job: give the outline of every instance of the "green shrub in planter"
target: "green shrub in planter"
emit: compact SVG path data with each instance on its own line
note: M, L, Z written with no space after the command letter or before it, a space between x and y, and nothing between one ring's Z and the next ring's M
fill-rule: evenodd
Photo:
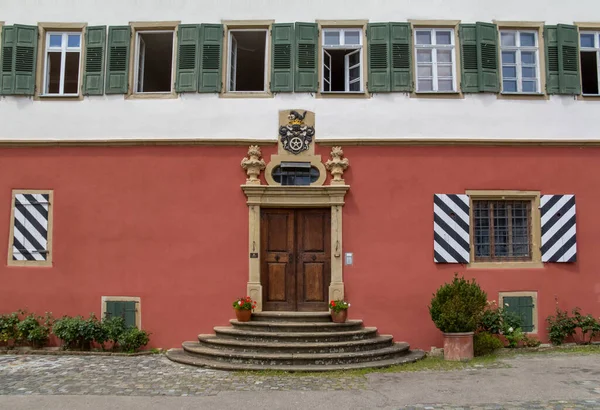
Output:
M135 327L131 327L126 330L118 339L118 343L121 349L126 352L131 353L135 352L141 348L149 343L149 337L150 333L139 329Z
M503 343L495 336L487 332L480 332L475 334L473 339L474 353L475 356L482 356L487 355L492 353L496 350L504 347Z
M455 333L472 332L476 330L484 310L487 304L487 295L474 280L468 281L456 274L452 282L442 285L433 296L429 309L432 320L438 329L445 333Z

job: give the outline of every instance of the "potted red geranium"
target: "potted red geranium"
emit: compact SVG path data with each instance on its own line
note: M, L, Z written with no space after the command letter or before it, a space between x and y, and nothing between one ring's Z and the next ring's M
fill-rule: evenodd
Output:
M241 322L246 322L250 320L252 311L256 306L256 301L254 301L248 296L243 298L236 299L233 303L233 307L235 311L237 320Z
M330 301L329 308L330 308L332 321L336 323L342 323L346 322L347 318L347 311L351 304L344 300L336 300L334 301Z

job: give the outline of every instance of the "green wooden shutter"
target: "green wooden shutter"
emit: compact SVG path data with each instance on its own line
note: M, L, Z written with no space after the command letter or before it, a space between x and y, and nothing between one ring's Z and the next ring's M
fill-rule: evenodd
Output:
M200 69L198 89L199 92L210 92L217 93L221 92L222 84L222 48L224 31L222 24L201 24L201 28L200 41L201 45L200 56Z
M522 331L527 332L532 332L534 327L533 314L534 309L533 298L530 296L524 296L522 297L504 297L503 300L506 310L518 314L521 318L521 327ZM506 306L507 303L510 306Z
M558 51L559 71L559 93L569 95L577 95L581 93L579 66L578 31L576 26L559 24L557 26Z
M391 62L391 91L410 92L413 90L413 78L411 69L412 55L411 51L412 39L412 32L410 23L390 23Z
M546 66L546 92L549 94L558 94L560 90L559 87L559 63L558 40L557 26L545 26L544 29L545 56Z
M4 26L2 29L2 44L0 70L0 94L5 95L9 95L13 93L14 87L14 79L15 35L15 28L12 26Z
M295 92L316 92L318 88L317 52L318 48L318 28L316 23L305 23L297 22L295 25L296 47L296 53L297 57L295 61Z
M126 302L121 302L123 307L123 316L125 320L125 325L128 327L135 327L136 325L136 302L132 301L124 301Z
M104 61L106 38L106 26L92 26L86 28L85 41L85 64L83 76L83 95L102 95L104 92Z
M477 28L476 24L461 24L459 27L459 36L461 44L461 90L465 93L474 93L480 91L479 84L478 55L477 32Z
M478 62L479 70L478 75L479 91L484 92L500 92L500 82L498 58L498 32L497 25L489 23L476 22L478 53Z
M113 301L106 301L106 305L105 318L107 319L111 318L116 317L116 306L117 302Z
M271 73L271 81L270 88L272 92L294 92L294 86L293 63L295 38L294 23L283 23L281 24L273 24L271 32L272 40Z
M109 27L108 38L108 49L107 68L105 90L106 94L123 94L127 93L129 85L129 68L130 50L131 30L131 26L113 26Z
M178 41L178 51L176 71L176 79L175 90L178 92L196 92L198 89L198 64L199 60L198 56L200 37L200 25L186 24L180 24L177 31Z
M368 65L368 82L367 87L370 92L391 92L390 47L390 23L369 23L367 29Z

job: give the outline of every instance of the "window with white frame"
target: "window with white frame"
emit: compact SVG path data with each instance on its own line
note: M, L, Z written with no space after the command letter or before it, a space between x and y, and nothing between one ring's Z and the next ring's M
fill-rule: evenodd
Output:
M457 91L456 82L455 43L453 29L420 29L415 29L415 50L417 69L417 92L453 92Z
M538 35L538 31L512 30L503 30L500 32L501 42L502 80L502 93L540 93Z
M580 48L581 70L582 93L585 95L600 95L600 86L599 88L600 79L599 75L600 71L599 67L600 61L600 32L586 32L582 31L580 34Z
M327 28L322 30L322 48L323 52L322 61L323 66L322 71L321 92L345 92L349 93L356 92L363 92L363 41L362 30L358 28Z
M228 55L227 88L227 92L265 92L267 81L267 55L268 38L266 29L230 29L228 32Z
M79 93L79 85L81 54L81 32L46 32L46 38L43 95L66 96L77 96Z
M173 64L174 34L174 30L160 30L156 31L136 31L136 37L135 58L134 77L135 93L168 93L172 91L173 77Z

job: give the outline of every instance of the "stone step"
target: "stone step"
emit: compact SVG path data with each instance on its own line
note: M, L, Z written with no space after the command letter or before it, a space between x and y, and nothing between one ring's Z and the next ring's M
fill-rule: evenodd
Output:
M288 366L332 365L369 362L391 359L409 353L409 345L406 343L396 343L392 345L381 349L356 352L330 353L286 353L244 352L236 350L215 349L201 344L197 342L185 342L181 345L186 352L208 360L219 361L225 361L230 363L277 366L283 365Z
M331 316L328 311L322 312L278 312L270 311L268 312L263 312L253 313L251 317L251 321L274 322L331 322Z
M236 363L214 360L201 357L184 351L180 348L178 349L171 349L167 351L167 357L171 360L179 363L210 368L222 370L237 371L262 371L266 370L296 372L315 372L334 371L351 370L369 368L382 368L400 364L414 362L421 359L426 355L422 350L412 350L403 355L398 356L385 360L368 361L357 363L350 363L326 365L262 365L242 363Z
M324 322L281 322L277 321L273 322L261 321L255 321L241 322L233 319L229 321L234 328L239 329L245 329L253 331L268 332L306 332L310 333L319 332L332 332L356 330L361 329L363 324L362 320L348 320L344 323Z
M354 352L378 349L391 346L394 338L390 335L383 335L371 338L338 342L288 342L256 341L229 339L222 338L215 335L202 334L197 337L200 343L213 348L234 350L248 352L278 352L301 353L319 353Z
M243 329L228 327L214 327L215 334L219 337L231 339L253 341L290 342L337 342L366 339L375 337L377 333L377 329L373 327L362 327L357 330L349 330L326 332L327 331L313 332L299 332L285 331L281 332L271 331L258 331L247 329Z

